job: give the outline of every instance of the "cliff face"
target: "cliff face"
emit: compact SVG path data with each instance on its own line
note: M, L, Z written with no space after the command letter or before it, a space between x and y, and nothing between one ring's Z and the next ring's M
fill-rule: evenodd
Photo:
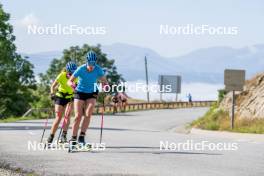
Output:
M244 89L244 91L240 92L236 92L236 117L239 118L264 118L264 73L257 75L251 79L247 81L246 82ZM224 109L224 110L229 112L231 111L232 99L232 94L233 93L229 92L220 104L220 108Z

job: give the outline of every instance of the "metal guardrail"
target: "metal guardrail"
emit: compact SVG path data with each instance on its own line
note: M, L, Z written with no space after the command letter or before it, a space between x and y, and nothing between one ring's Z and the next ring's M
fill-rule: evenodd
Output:
M119 112L123 110L124 111L136 111L145 110L164 109L176 109L183 108L202 107L208 107L212 105L214 103L216 103L216 101L194 101L192 102L165 102L145 103L130 103L126 105L125 110L123 108L122 110L120 106L117 107L117 111ZM33 114L34 114L40 117L44 114L49 114L53 116L54 116L53 108L31 108L22 116L24 117L29 116ZM109 113L113 113L114 111L114 105L110 104L108 104L104 106L100 105L96 105L94 111L95 114L98 114L102 112L104 107L104 112Z
M31 108L25 113L24 113L22 117L35 117L39 119L46 118L48 117L49 118L55 117L55 113L53 108Z
M216 103L216 101L195 101L191 102L166 102L148 103L133 103L127 104L126 108L125 106L125 111L134 111L145 110L164 109L176 109L183 108L202 107L209 107L214 103ZM105 105L104 107L104 111L107 112L113 112L114 110L114 106L112 105ZM103 106L101 105L96 105L95 108L94 112L97 113L101 113L103 109ZM120 111L121 111L121 107L118 107L117 110Z

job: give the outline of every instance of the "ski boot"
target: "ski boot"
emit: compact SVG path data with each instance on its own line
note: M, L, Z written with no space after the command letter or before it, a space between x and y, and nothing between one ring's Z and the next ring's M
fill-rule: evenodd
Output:
M67 140L67 132L63 132L58 142L59 147L61 147L68 148L69 146L69 144Z
M85 134L83 133L81 133L78 139L78 143L81 145L85 145L86 144L85 139Z
M92 145L85 142L85 133L81 132L81 134L80 134L78 139L78 143L80 147L81 148L85 151L89 151L92 147Z
M67 139L67 132L63 132L60 138L59 143L63 144L68 142Z
M76 150L77 150L78 147L77 144L78 146L77 137L72 137L69 141L69 145L68 152L71 153Z
M50 135L46 142L44 146L44 150L46 147L51 148L52 143L54 138L54 134L50 134Z

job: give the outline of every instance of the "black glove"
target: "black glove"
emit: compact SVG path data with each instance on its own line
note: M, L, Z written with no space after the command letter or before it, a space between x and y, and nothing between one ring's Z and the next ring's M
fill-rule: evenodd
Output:
M51 100L55 100L56 95L55 94L51 94L50 96Z

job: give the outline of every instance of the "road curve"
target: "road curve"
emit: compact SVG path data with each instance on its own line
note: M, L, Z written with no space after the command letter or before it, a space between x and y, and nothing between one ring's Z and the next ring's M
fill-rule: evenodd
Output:
M119 114L115 116L107 115L104 122L103 141L107 148L103 151L69 153L63 150L46 150L38 151L28 150L28 142L39 142L43 126L43 120L25 121L10 123L0 124L0 152L1 164L8 164L13 168L20 168L28 172L33 171L39 175L185 175L189 176L198 175L217 175L221 176L232 175L246 176L251 175L264 175L263 167L264 163L264 153L263 146L264 142L260 140L250 140L241 136L233 138L223 136L207 135L204 133L191 134L186 132L183 127L188 123L204 114L208 108L192 108L186 109L144 111ZM235 150L212 150L208 148L201 150L178 148L176 149L172 147L180 143L184 144L189 143L195 144L208 143L212 145L222 143L225 145L236 145ZM86 140L93 143L99 143L100 127L100 116L94 116L91 123L91 127L87 132ZM166 150L160 148L161 143L166 144L170 144L170 149ZM46 131L46 138L50 131ZM51 119L48 124L51 126Z

